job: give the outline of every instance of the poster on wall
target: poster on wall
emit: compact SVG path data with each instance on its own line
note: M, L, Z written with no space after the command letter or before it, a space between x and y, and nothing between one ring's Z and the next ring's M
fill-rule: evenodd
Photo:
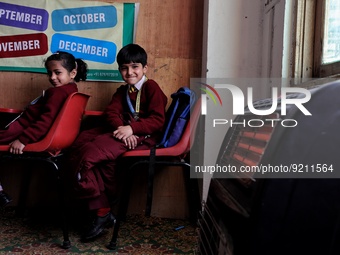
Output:
M46 73L44 66L44 60L50 55L59 50L71 53L77 58L83 59L89 66L88 80L97 81L122 81L116 61L116 52L125 45L134 42L134 37L139 5L135 3L108 3L97 1L61 0L29 0L25 1L17 0L0 0L0 71L13 71Z

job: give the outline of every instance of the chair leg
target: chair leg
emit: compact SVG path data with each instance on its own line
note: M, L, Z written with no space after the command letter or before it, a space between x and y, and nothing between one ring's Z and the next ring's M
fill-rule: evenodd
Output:
M118 212L116 217L116 221L114 225L112 237L110 242L106 247L111 250L115 250L117 247L117 241L120 228L121 222L125 220L128 208L132 186L131 177L132 179L132 170L131 168L127 170L127 175L125 176L123 185L122 194L119 203Z
M61 248L65 249L69 249L71 247L71 243L69 237L69 230L67 212L67 208L65 198L65 192L64 183L59 171L59 167L57 163L57 158L52 158L45 160L49 163L51 163L53 168L54 168L57 181L57 192L59 205L59 209L61 216L61 224L63 236L63 243L61 244Z
M22 216L25 214L27 199L29 192L30 183L32 178L32 170L29 166L24 172L23 175L22 180L23 178L23 182L21 186L18 201L18 207L16 211L16 214L20 216Z
M66 211L67 208L65 199L64 188L62 180L59 178L57 183L58 187L59 204L61 213L62 226L63 238L63 242L61 246L64 249L68 249L71 247L71 243L69 238L69 234L68 219Z
M150 156L148 166L148 176L147 195L147 200L146 205L145 216L149 217L151 215L151 211L153 199L153 193L154 177L156 161L156 155L155 157L156 148L154 147L153 146L150 150Z
M146 205L145 216L149 217L151 215L151 211L153 198L153 193L154 175L154 167L149 167L148 172L148 177L147 194L147 200Z
M120 220L118 216L116 219L116 220L113 231L112 237L110 242L107 246L108 249L111 250L115 250L117 247L118 232L119 233L121 218Z
M198 218L198 214L201 209L201 205L199 191L198 183L197 179L193 178L190 178L190 166L185 168L183 172L187 194L187 198L189 206L190 217L191 223L196 224Z

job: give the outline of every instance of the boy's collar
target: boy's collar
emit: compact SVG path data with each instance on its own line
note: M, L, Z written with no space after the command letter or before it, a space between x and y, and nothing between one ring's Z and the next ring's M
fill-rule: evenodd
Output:
M147 79L147 78L144 74L140 81L133 85L138 89L139 90L140 90L143 84Z

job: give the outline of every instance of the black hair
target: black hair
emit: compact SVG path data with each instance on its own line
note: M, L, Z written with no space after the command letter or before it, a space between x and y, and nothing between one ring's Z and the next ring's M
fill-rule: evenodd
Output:
M77 73L74 79L77 82L81 80L85 81L87 78L87 71L88 73L87 65L83 60L78 58L76 59L72 54L65 52L61 51L57 51L57 52L48 57L45 61L45 67L47 70L47 65L49 61L53 61L53 60L57 61L61 61L61 65L70 73L73 69L77 69Z
M147 64L147 54L145 50L140 46L136 44L129 44L125 46L118 52L117 57L117 62L120 68L123 64L136 63L141 63L143 67Z

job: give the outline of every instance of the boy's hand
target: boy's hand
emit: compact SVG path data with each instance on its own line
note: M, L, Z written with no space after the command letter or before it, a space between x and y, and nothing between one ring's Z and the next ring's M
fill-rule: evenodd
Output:
M129 149L135 149L137 145L137 142L138 136L133 135L129 137L125 140L125 145L128 146Z
M16 140L11 143L10 144L10 153L17 154L22 154L23 152L23 150L25 146L26 145L22 144L18 139Z
M127 146L126 139L129 137L133 135L133 131L131 127L132 126L126 125L128 126L120 126L113 132L113 136L118 139L124 141Z

